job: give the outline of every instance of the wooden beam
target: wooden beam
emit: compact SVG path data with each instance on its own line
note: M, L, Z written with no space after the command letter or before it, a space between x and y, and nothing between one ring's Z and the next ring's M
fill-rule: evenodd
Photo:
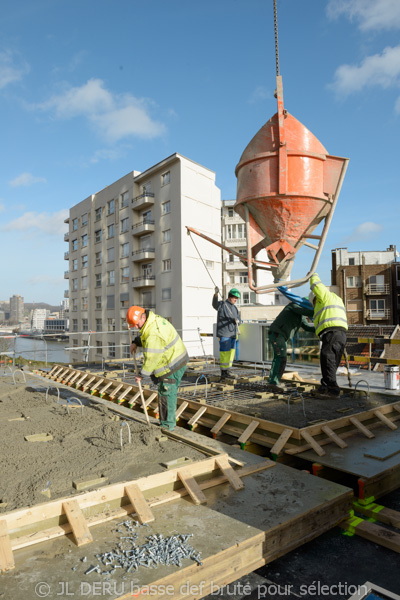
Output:
M220 431L227 421L231 418L231 414L229 412L225 412L217 422L211 429L211 433L216 434Z
M128 497L131 503L134 508L137 515L138 519L141 524L150 522L154 521L155 518L145 498L138 485L135 484L131 484L125 487L125 493Z
M62 506L72 530L77 546L80 546L92 542L93 540L84 516L76 499L63 502Z
M363 425L356 417L350 417L349 419L352 424L364 435L368 438L371 439L375 437L370 430Z
M121 404L125 397L129 392L133 390L133 386L129 386L125 388L122 394L120 394L117 400L118 404Z
M313 449L318 455L319 456L323 456L326 454L322 447L321 447L311 435L308 431L304 430L306 431L301 431L301 435L310 445Z
M363 538L390 549L400 554L400 534L389 529L368 521L365 521L361 519L355 519L359 522L354 525L353 519L348 519L340 524L343 529L351 531Z
M400 529L400 512L374 503L364 506L355 501L354 506L356 512L368 517L369 517L396 528Z
M132 398L128 400L129 407L132 407L134 403L135 404L137 399L138 399L140 395L140 391L138 391Z
M274 454L279 455L282 450L293 432L293 430L288 428L285 428L282 433L274 445L271 449L271 453Z
M235 491L240 490L244 488L244 484L240 478L229 463L228 456L222 457L216 457L215 461L217 465L222 472L225 476Z
M183 401L177 409L175 415L177 420L180 417L185 410L189 404L187 401Z
M257 428L259 425L259 421L254 420L253 419L248 426L239 438L238 442L242 444L245 444L252 434Z
M10 538L9 537L7 524L6 520L0 519L0 572L9 570L14 568L15 566Z
M391 430L396 430L397 428L397 426L388 418L378 410L375 410L374 412L375 416L379 418L382 422L383 423L388 426Z
M347 447L347 443L340 437L327 425L323 425L321 428L324 433L335 443L341 448L345 448Z
M188 425L193 426L196 424L196 423L207 410L208 406L206 405L207 406L202 406L188 422Z
M188 470L182 470L177 472L178 477L181 481L188 493L191 497L194 503L197 505L203 504L207 502L207 500L201 489L196 481L193 476L189 475Z
M119 391L124 387L124 384L122 383L116 387L109 395L110 399L114 399L114 398Z
M158 394L158 392L154 392L145 400L145 404L144 402L146 408L150 405L155 398L157 398Z

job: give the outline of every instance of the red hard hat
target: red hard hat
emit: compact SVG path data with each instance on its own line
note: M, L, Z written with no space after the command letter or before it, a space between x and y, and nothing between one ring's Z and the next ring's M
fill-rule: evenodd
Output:
M133 327L136 327L141 316L145 311L145 309L139 306L131 306L128 310L126 315L126 319L128 324Z

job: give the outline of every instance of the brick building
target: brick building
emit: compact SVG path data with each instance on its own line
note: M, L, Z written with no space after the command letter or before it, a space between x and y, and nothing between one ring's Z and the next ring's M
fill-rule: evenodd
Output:
M368 325L399 325L400 305L400 264L396 247L391 245L386 251L362 251L348 252L347 248L332 249L332 271L331 275L332 285L337 286L338 293L343 299L346 309L349 324Z

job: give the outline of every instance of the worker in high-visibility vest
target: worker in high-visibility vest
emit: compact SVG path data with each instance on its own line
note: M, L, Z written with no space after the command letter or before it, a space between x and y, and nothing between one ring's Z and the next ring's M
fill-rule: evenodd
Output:
M236 288L232 288L228 293L228 299L224 301L218 301L218 296L219 288L216 286L212 302L212 306L217 312L217 328L216 335L220 340L220 358L221 380L231 377L231 374L229 370L232 366L234 358L238 359L239 345L239 326L241 322L240 314L235 304L241 298L241 294Z
M314 308L313 319L316 333L321 340L320 357L320 362L322 377L320 386L316 394L334 397L340 396L340 389L336 379L336 375L345 347L347 339L346 332L348 328L346 311L342 299L337 295L329 290L321 281L317 273L314 273L310 280L310 290L309 300ZM304 299L296 296L284 287L280 287L279 290L292 301L304 306Z
M171 431L175 428L176 423L177 391L189 358L185 347L180 337L175 329L167 319L143 308L138 306L132 306L128 309L126 318L129 326L140 330L140 335L135 338L130 347L131 354L137 351L137 347L143 347L144 362L140 372L136 377L137 383L145 376L150 376L153 382L158 384L159 419L162 427Z

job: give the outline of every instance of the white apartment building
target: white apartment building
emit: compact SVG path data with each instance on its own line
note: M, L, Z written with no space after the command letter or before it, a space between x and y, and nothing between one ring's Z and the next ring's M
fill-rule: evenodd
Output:
M248 282L248 271L246 263L242 263L239 258L224 250L223 253L223 294L225 299L230 289L234 287L240 291L242 296L240 301L242 318L251 318L246 316L246 309L249 305L254 306L260 306L282 305L287 303L279 292L274 292L266 294L257 294L249 289ZM246 255L247 251L247 243L245 226L245 222L234 210L235 200L224 200L222 203L222 244L241 254ZM256 286L263 286L273 283L273 274L269 271L258 270ZM267 262L269 260L265 249L256 256L259 260ZM252 314L257 314L253 310Z
M70 263L64 277L69 280L69 306L71 362L129 357L129 338L126 326L126 312L130 305L141 305L169 319L181 335L190 355L199 355L203 353L199 332L210 333L216 316L211 306L213 284L186 229L188 225L217 240L221 240L221 208L220 191L215 184L215 173L179 154L174 154L141 173L133 171L69 209L69 232L64 236L70 247L64 257ZM196 236L195 244L215 281L221 281L221 252L219 248ZM205 353L212 354L212 338L203 338Z
M33 309L32 313L31 322L31 329L40 331L44 330L44 327L45 321L48 315L48 311L45 309Z

